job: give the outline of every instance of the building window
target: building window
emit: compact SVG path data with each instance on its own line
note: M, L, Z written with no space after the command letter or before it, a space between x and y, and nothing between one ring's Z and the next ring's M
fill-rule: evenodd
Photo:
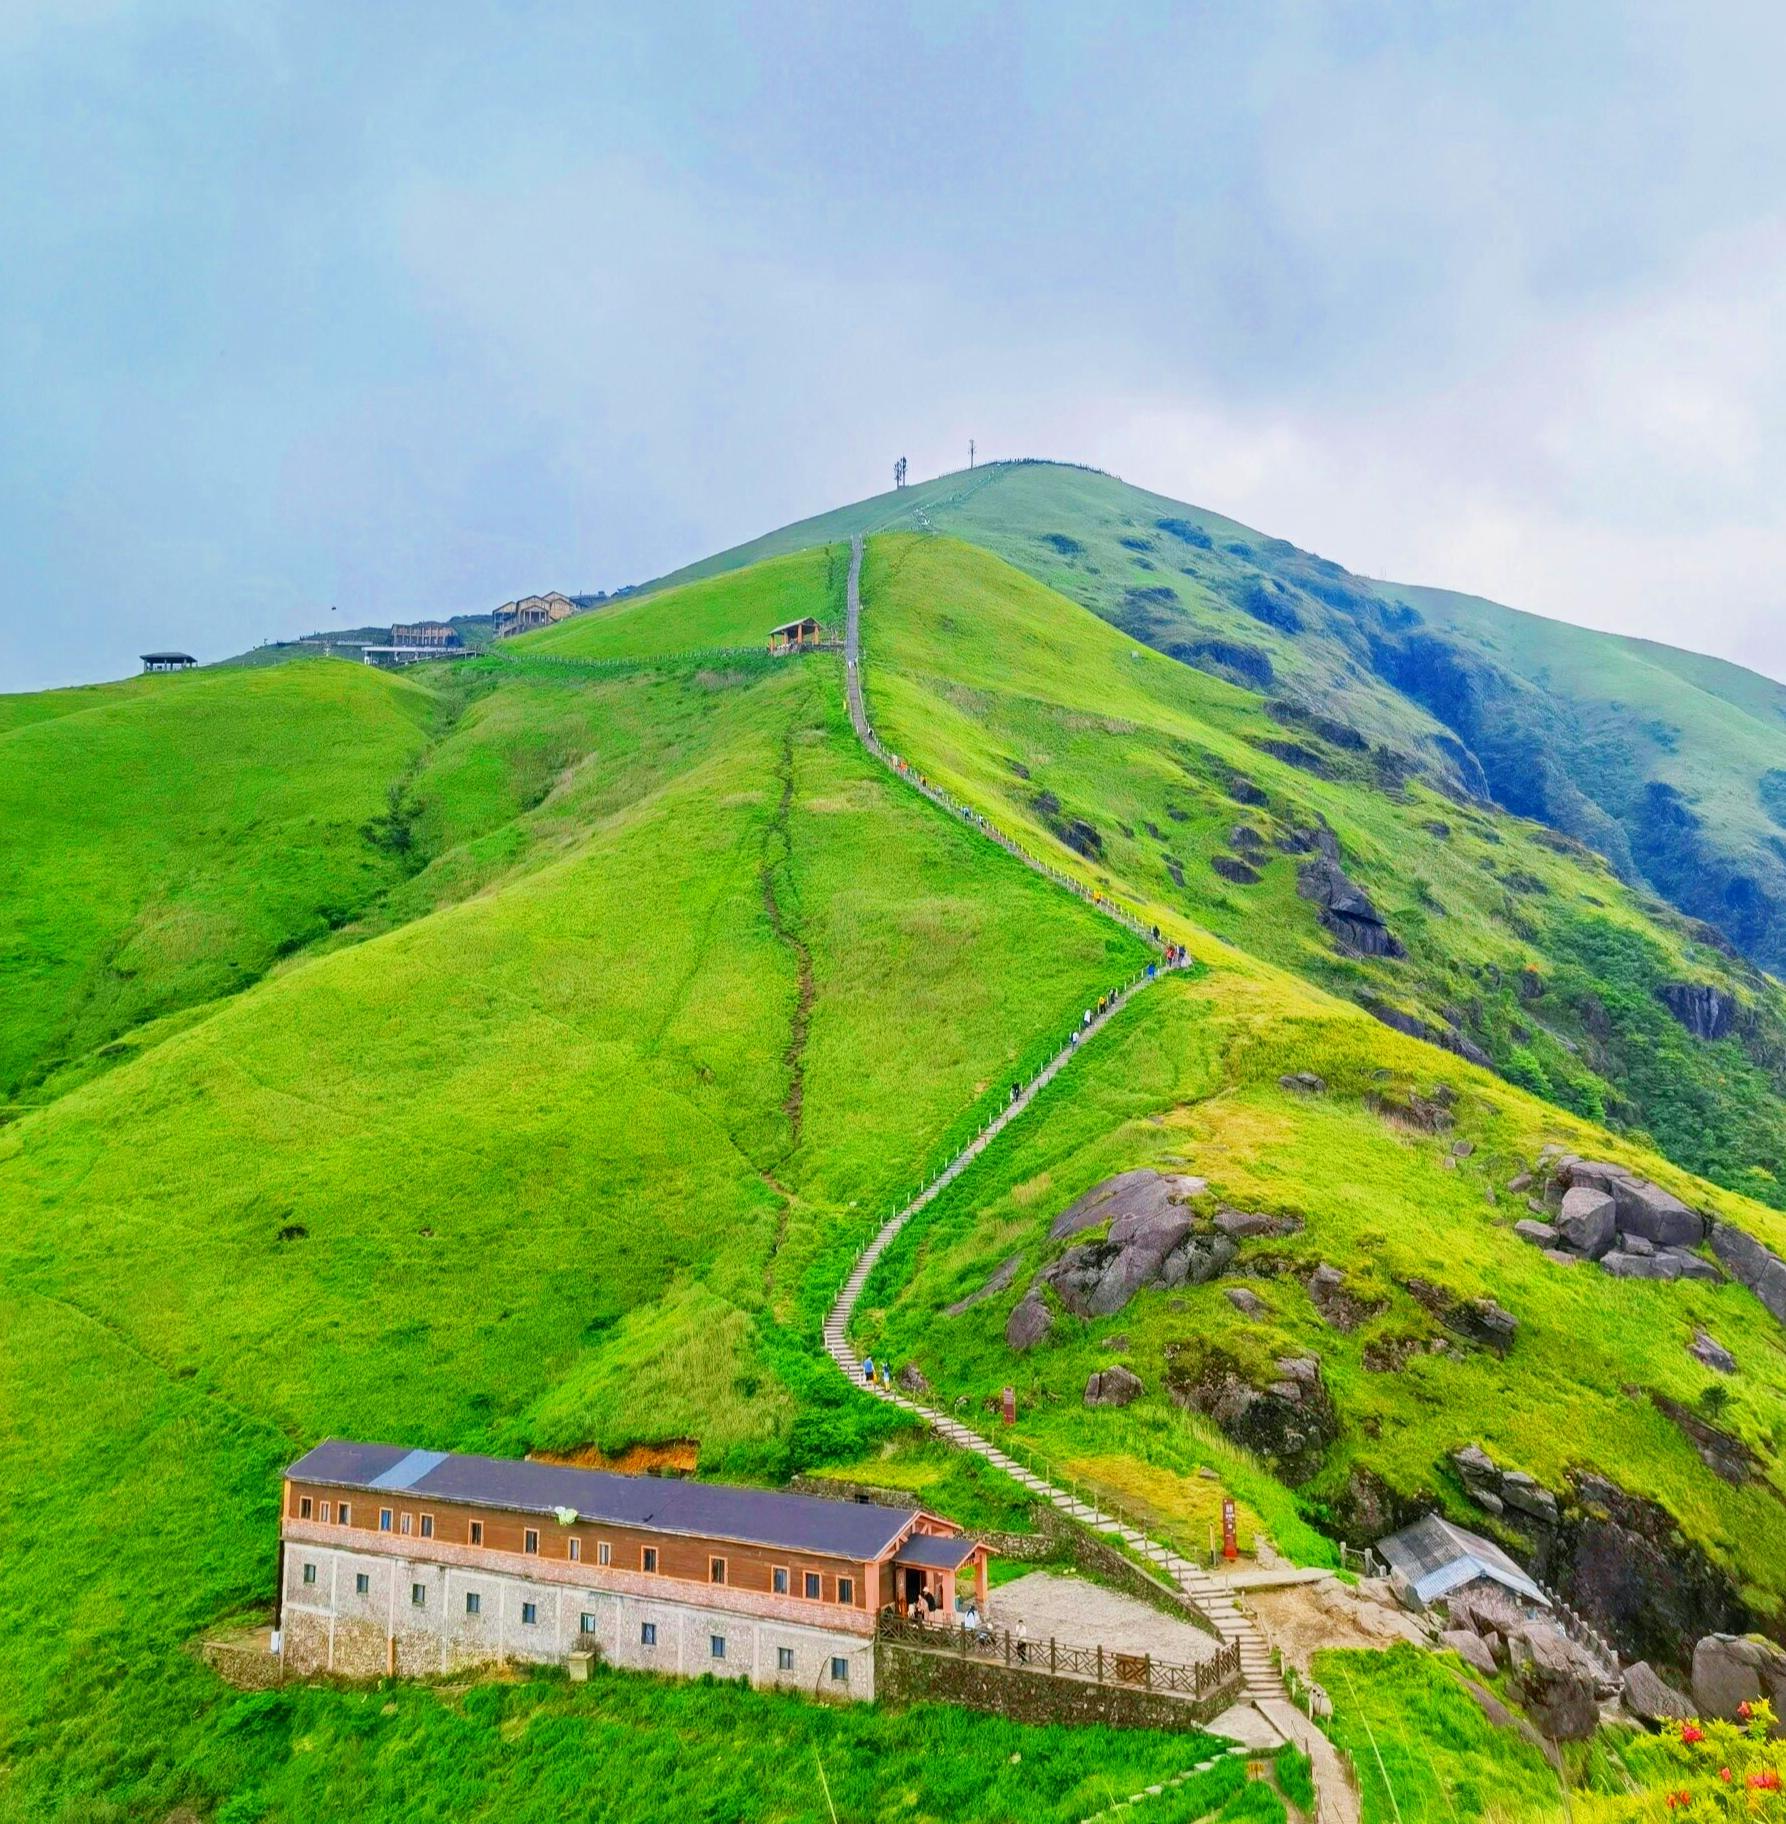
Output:
M789 1593L789 1573L787 1567L775 1566L771 1570L772 1593L784 1595Z
M324 1523L328 1523L331 1519L331 1503L327 1501L322 1501L320 1511L320 1520Z
M369 1594L369 1573L356 1573L355 1580L355 1594L363 1596Z
M604 1540L597 1543L597 1563L601 1566L608 1566L611 1561L611 1550L610 1543Z
M839 1577L837 1585L837 1599L840 1604L853 1605L854 1601L854 1578Z
M469 1522L468 1535L468 1543L474 1546L480 1546L483 1542L483 1522L473 1519Z
M595 1614L588 1612L584 1612L580 1615L579 1626L579 1632L584 1635L592 1635L597 1631Z
M777 1651L777 1671L792 1671L794 1667L794 1654L793 1649L786 1647L779 1647Z
M710 1557L710 1582L714 1584L724 1584L726 1580L726 1559L722 1557Z
M379 1531L388 1533L393 1530L393 1510L386 1508L380 1508Z
M423 1513L420 1518L420 1536L424 1538L432 1538L434 1534L434 1517L430 1514Z
M807 1599L818 1600L822 1597L822 1580L820 1574L808 1572L803 1577L804 1594Z
M655 1623L645 1622L640 1625L640 1645L653 1648L657 1643L657 1627Z
M407 1536L412 1532L413 1516L406 1510L400 1517L400 1529L402 1534Z
M658 1550L654 1547L643 1547L642 1552L642 1570L647 1573L653 1573L657 1571L658 1565Z
M531 1602L527 1602L522 1605L521 1621L525 1625L537 1625L537 1605Z
M524 1552L528 1554L537 1554L539 1547L539 1534L537 1530L529 1528L524 1530Z
M846 1657L832 1657L830 1667L831 1678L834 1683L848 1683L848 1662Z
M337 1512L338 1523L344 1526L350 1524L350 1508L348 1503L340 1503Z
M308 1496L302 1496L299 1500L299 1518L307 1520L312 1517L313 1505L312 1498Z
M317 1582L316 1567L314 1563L307 1562L303 1565L302 1580L305 1585L313 1585Z
M568 1541L568 1558L574 1562L581 1560L581 1542L579 1538L573 1536Z
M726 1652L726 1644L725 1637L713 1634L710 1638L710 1656L716 1660L724 1660Z
M414 1582L411 1586L411 1598L412 1606L419 1608L425 1607L426 1601L426 1584L419 1582Z
M467 1615L478 1615L481 1610L481 1595L476 1592L467 1592L465 1599L465 1611Z

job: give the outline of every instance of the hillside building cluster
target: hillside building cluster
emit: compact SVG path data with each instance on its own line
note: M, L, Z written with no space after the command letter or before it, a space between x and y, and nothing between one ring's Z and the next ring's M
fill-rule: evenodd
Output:
M327 1440L287 1469L282 1502L278 1647L284 1671L366 1677L437 1674L493 1660L567 1662L584 1653L616 1665L690 1676L709 1674L843 1698L874 1697L876 1622L883 1611L919 1605L952 1620L959 1593L986 1607L987 1549L949 1522L922 1511L749 1488L624 1475L550 1464Z
M495 637L503 638L560 622L576 612L575 604L565 595L555 591L542 595L533 595L503 604L493 612Z

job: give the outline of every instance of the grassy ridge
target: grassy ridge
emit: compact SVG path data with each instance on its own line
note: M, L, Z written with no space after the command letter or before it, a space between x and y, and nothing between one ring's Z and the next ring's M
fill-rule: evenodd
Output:
M43 1079L148 1021L229 993L258 978L278 958L346 921L400 872L393 858L367 845L359 832L424 745L437 700L423 688L365 667L340 664L284 668L254 675L199 673L3 700L5 732L0 734L0 875L8 881L0 988L0 1096L36 1101Z

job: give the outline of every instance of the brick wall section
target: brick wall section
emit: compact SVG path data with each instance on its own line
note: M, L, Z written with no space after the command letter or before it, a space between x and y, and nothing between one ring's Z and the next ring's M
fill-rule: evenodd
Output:
M876 1643L876 1690L883 1703L949 1702L1033 1724L1089 1724L1183 1732L1200 1727L1236 1700L1242 1687L1238 1673L1229 1685L1198 1699L1167 1697L1124 1687L1059 1677L1002 1664L904 1648L882 1640Z

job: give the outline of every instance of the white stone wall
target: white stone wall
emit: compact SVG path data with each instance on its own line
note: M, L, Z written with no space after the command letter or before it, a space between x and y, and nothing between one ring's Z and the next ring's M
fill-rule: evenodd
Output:
M501 1572L292 1540L287 1543L282 1615L282 1656L286 1670L298 1674L329 1672L349 1677L424 1676L500 1660L561 1664L582 1641L582 1616L594 1618L593 1639L605 1661L618 1666L684 1676L728 1676L834 1698L872 1699L874 1688L873 1641L863 1635L660 1596L587 1588ZM846 1679L833 1678L833 1659L847 1662ZM647 1623L657 1629L654 1645L641 1637ZM467 1594L479 1597L478 1613L467 1612ZM723 1658L713 1654L714 1636L725 1641ZM305 1566L314 1566L314 1582L305 1582ZM536 1619L524 1619L530 1603Z

